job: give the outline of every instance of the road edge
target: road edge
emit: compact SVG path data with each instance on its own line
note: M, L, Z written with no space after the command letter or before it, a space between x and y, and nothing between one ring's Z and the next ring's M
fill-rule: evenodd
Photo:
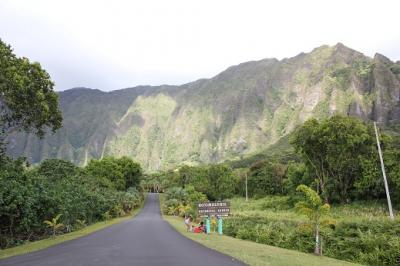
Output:
M107 228L111 226L125 221L133 218L139 214L143 207L147 198L147 193L144 199L138 208L133 211L132 213L126 216L120 217L105 221L98 222L87 226L79 230L74 231L66 234L59 235L54 238L48 238L28 243L14 247L0 250L0 260L41 250L72 240L80 238L89 235L93 233Z

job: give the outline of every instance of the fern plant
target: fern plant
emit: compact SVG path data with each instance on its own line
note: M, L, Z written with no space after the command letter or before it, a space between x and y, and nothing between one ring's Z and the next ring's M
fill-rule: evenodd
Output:
M83 219L84 220L76 219L76 221L78 225L79 228L82 228L86 226L86 221Z
M299 185L296 190L304 193L305 197L303 201L296 203L295 207L298 213L305 215L309 218L309 222L302 225L303 228L307 228L311 229L314 233L315 239L315 246L314 253L318 255L322 255L320 236L320 232L321 228L329 225L334 224L335 221L331 219L325 217L329 214L330 210L330 205L326 203L324 204L321 199L317 192L305 185Z
M102 219L103 217L104 222L108 222L106 221L111 219L111 215L109 211L104 212L102 215Z
M59 218L63 215L61 214L59 214L55 217L51 219L53 220L45 220L44 223L46 224L52 229L53 233L53 237L55 237L57 230L61 229L64 225L62 223L58 223Z

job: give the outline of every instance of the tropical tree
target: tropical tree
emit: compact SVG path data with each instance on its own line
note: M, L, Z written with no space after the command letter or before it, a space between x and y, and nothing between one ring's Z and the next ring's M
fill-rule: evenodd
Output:
M59 214L55 217L51 219L53 220L45 220L44 223L46 224L52 229L53 233L53 237L55 237L57 230L61 229L64 225L63 224L58 222L59 218L63 215L61 214Z
M140 185L142 188L144 190L148 192L154 192L158 193L163 191L163 187L164 188L161 180L160 179L160 175L156 173L152 173L154 174L144 175L144 176L140 183Z
M86 165L85 171L87 174L97 178L101 183L103 187L113 188L117 190L125 190L129 187L138 187L140 183L142 176L142 170L140 164L136 163L131 159L127 157L118 158L110 157L105 157L100 160L91 160L87 166Z
M284 186L283 186L286 173L286 166L280 163L273 163L266 161L258 161L251 166L249 170L248 183L248 190L250 195L255 196L262 196L274 194L284 194Z
M315 119L308 120L304 125L297 129L291 139L291 143L294 147L296 151L303 159L310 174L316 177L318 181L318 189L326 202L331 201L349 202L354 184L361 175L362 171L362 159L374 156L376 150L374 142L372 127L365 124L357 118L340 116L334 116L329 119L320 122Z
M59 159L47 159L43 161L42 161L37 169L38 173L50 179L55 180L59 180L74 176L79 173L78 172L79 168L76 166L71 162Z
M13 52L10 46L6 44L0 38L0 150L3 150L2 158L4 158L4 142L7 135L11 132L21 130L34 133L41 137L45 134L46 128L50 128L53 132L62 126L62 117L58 105L58 96L53 89L54 84L51 80L49 74L36 62L32 63L26 58L18 58Z
M301 214L305 215L309 218L309 223L303 224L303 227L310 228L314 232L315 240L315 248L314 253L321 256L321 250L320 231L322 227L335 223L332 219L323 219L328 215L330 211L330 205L326 203L324 204L321 199L317 192L305 185L299 185L296 190L304 194L304 198L295 205L296 210Z
M196 190L204 193L209 189L209 185L207 177L207 168L202 166L192 166L182 165L178 170L177 175L175 175L175 184L184 188L188 185L190 185L194 186Z
M372 158L363 158L362 162L362 176L355 182L356 194L359 199L369 199L384 198L386 197L379 158L376 152ZM391 196L397 206L400 206L400 163L399 165L400 157L400 136L396 135L389 136L391 135L382 134L380 138L383 152L384 163L389 185Z
M116 162L119 166L121 170L123 177L125 180L125 188L134 187L138 187L140 183L140 181L142 177L142 169L140 164L136 162L134 162L131 158L124 156L123 157L115 159Z
M226 165L222 164L216 164L208 167L206 171L206 175L207 179L208 187L207 191L204 192L210 200L220 200L228 198L232 196L235 188L234 177L232 169Z
M302 184L306 185L312 188L316 188L317 183L315 179L310 175L305 164L291 161L287 164L287 170L286 175L287 179L284 185L285 185L285 189L289 194L294 195L298 186Z

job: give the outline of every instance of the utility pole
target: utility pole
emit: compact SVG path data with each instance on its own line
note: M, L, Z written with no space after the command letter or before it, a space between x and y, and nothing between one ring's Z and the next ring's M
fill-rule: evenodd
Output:
M248 173L246 170L245 181L245 187L246 197L246 201L248 201Z
M386 175L385 170L382 153L380 145L379 137L377 128L376 123L377 122L374 122L374 126L377 143L378 151L380 159L381 166L384 182L385 189L388 203L389 213L391 219L394 220L394 216L393 212L392 207L389 190Z

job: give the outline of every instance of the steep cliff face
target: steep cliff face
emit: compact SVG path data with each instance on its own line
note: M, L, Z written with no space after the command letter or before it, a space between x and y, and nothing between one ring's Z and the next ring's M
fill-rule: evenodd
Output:
M324 118L336 113L353 115L366 119L372 119L388 125L400 121L400 63L395 63L383 56L378 54L372 59L339 43L334 47L322 46L309 53L301 53L295 57L281 60L269 59L245 63L231 67L213 78L200 80L180 86L160 86L156 87L144 86L109 92L79 88L60 93L60 103L64 119L64 127L54 135L48 135L42 141L31 135L19 133L9 137L9 152L15 156L25 155L33 164L46 158L57 157L84 164L92 158L100 158L105 155L130 156L137 160L149 171L168 168L184 163L193 164L215 162L261 151L293 130L295 126L311 117Z

